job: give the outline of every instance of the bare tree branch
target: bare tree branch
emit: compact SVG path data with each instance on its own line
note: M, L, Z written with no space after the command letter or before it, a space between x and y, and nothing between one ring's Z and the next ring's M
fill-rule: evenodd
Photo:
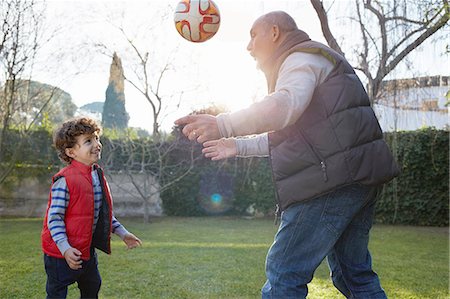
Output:
M375 0L363 0L364 9L370 14L364 14L359 0L355 0L355 10L356 18L350 18L351 21L356 21L359 26L363 46L354 50L358 62L354 69L362 71L368 80L368 92L372 103L378 95L381 84L385 77L397 67L410 53L438 31L448 25L450 16L450 9L448 0L440 0L436 1L428 0L421 1L415 6L416 10L412 10L407 7L412 3L405 0L392 2ZM336 41L329 28L328 12L323 7L323 1L317 0L310 0L316 11L322 26L322 31L330 46L334 49L339 48L334 45ZM377 19L377 26L374 25L373 18ZM413 16L406 16L407 12Z
M137 192L144 206L144 221L148 223L149 217L149 206L159 194L165 191L191 173L196 159L194 153L194 148L190 145L185 143L180 139L170 142L158 142L142 139L135 140L130 138L127 140L110 140L105 146L105 150L104 165L110 175L117 171L125 173L128 179L129 184L133 185L133 190ZM115 182L112 178L109 183L129 193L130 192L125 181ZM179 150L183 151L182 156L185 157L176 161L171 160Z
M330 47L339 53L343 56L345 56L344 52L343 52L332 33L329 27L328 17L325 9L323 5L323 1L319 0L310 0L320 20L322 31L327 42Z

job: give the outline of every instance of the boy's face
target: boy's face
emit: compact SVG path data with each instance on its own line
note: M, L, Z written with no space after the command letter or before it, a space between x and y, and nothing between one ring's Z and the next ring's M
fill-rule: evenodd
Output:
M77 161L89 166L97 162L101 157L101 152L102 146L99 139L98 133L94 132L93 134L83 134L76 137L76 144L71 148L66 148L66 155Z

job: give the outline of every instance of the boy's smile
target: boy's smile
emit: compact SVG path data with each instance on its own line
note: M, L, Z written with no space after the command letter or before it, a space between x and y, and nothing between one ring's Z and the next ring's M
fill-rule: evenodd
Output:
M66 148L66 154L73 159L86 165L91 165L97 162L101 157L101 153L102 145L100 142L97 132L91 134L83 134L76 137L76 144L71 148Z

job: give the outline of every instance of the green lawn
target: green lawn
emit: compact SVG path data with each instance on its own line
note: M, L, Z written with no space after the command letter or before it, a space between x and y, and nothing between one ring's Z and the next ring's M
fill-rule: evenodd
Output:
M113 253L111 257L99 252L99 267L103 280L100 298L259 298L261 285L265 282L264 269L264 259L276 230L271 219L251 220L233 218L161 218L144 225L140 220L122 219L125 226L143 240L144 246L135 250L126 250L123 244L117 237L113 238ZM376 225L372 231L371 247L374 267L380 278L389 298L433 298L449 298L449 263L448 230L444 228L386 226ZM40 232L42 219L0 219L0 298L45 298L45 275L40 244ZM344 298L334 289L328 276L327 264L323 263L318 269L310 286L310 298ZM69 289L69 298L78 298L79 294L75 285Z

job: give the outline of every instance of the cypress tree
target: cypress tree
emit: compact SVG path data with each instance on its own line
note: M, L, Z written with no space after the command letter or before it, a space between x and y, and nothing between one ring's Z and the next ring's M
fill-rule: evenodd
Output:
M115 52L114 54L110 69L110 74L109 83L106 91L106 95L102 117L102 124L104 128L123 130L128 127L129 116L126 110L125 105L124 82L124 75L121 61Z

